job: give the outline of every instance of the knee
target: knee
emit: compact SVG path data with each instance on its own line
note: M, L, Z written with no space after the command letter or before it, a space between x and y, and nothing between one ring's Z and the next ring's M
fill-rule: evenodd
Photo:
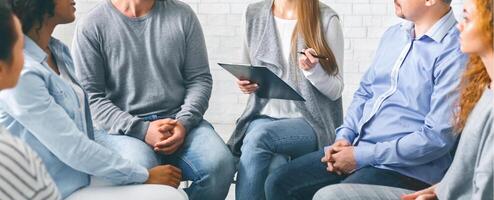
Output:
M289 157L281 154L275 154L271 160L268 170L270 173L275 171L280 167L288 163Z
M280 169L276 170L269 175L266 180L265 184L265 188L266 194L271 193L276 193L276 191L282 191L284 190L280 188L282 185L282 179L285 175L284 176L284 172L281 167Z
M229 150L225 149L224 151L220 151L212 154L215 154L207 162L205 169L206 175L203 181L206 185L211 185L212 187L217 186L221 186L230 185L233 180L234 175L236 171L235 167L235 163L233 155L231 154Z
M235 173L235 170L233 157L229 151L227 153L220 153L219 155L215 155L209 158L198 167L198 173L196 177L197 179L193 180L194 184L194 192L188 194L192 194L191 199L196 199L196 197L201 197L197 199L224 199L227 195ZM211 154L215 154L212 151Z
M236 170L235 167L235 158L231 152L220 137L210 137L210 140L206 142L209 147L207 155L207 159L204 159L203 162L208 173L213 174L219 176L233 176Z
M147 151L141 154L135 154L137 155L130 157L132 158L126 158L129 160L148 169L150 169L159 165L160 164L157 159L155 154L153 151L149 152Z
M282 196L286 195L287 191L288 191L287 188L285 188L280 184L281 182L282 175L279 173L274 172L269 175L265 182L264 187L265 194L267 199L278 199Z
M245 137L243 141L242 149L244 149L249 152L249 149L269 149L270 147L271 136L270 135L272 131L269 126L261 125L259 125L248 132ZM244 153L243 150L242 153Z
M153 200L171 199L182 200L188 200L188 196L187 195L183 190L174 188L169 186L159 185L146 185L141 194L140 193L142 199Z
M343 197L346 196L342 194L343 191L347 191L346 190L341 184L335 184L337 185L332 185L324 187L318 190L315 194L313 198L313 200L325 200L337 198L340 200L344 200L347 199Z
M122 157L147 168L151 168L157 166L159 163L157 159L156 154L152 149L152 148L142 141L128 136L118 136L122 141L116 144L120 146L118 152Z
M186 150L190 156L185 158L185 162L189 164L193 168L194 174L194 182L202 187L209 188L213 188L218 185L223 186L226 184L230 184L233 179L235 171L235 161L233 155L227 147L224 142L217 134L209 123L203 120L202 124L191 133L194 137L189 140L191 143L187 150Z

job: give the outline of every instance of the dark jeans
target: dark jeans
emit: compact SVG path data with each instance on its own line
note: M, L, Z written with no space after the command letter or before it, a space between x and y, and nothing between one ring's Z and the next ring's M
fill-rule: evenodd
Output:
M420 190L429 187L430 185L421 181L405 176L393 171L375 168L369 166L356 171L349 175L339 175L331 173L326 170L327 165L319 160L324 156L324 151L320 150L298 158L274 171L268 178L265 185L266 198L269 200L281 199L279 200L299 199L298 200L312 199L313 195L320 189L329 185L341 183L350 183L367 184L389 186L413 190Z

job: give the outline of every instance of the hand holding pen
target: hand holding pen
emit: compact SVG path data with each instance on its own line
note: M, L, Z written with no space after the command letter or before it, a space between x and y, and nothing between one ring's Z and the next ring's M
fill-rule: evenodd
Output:
M310 48L308 49L302 50L302 51L297 53L301 54L301 55L298 60L299 62L299 68L305 71L311 70L313 68L319 63L319 59L328 60L329 60L329 58L321 57L322 56L317 56L317 52L314 49Z

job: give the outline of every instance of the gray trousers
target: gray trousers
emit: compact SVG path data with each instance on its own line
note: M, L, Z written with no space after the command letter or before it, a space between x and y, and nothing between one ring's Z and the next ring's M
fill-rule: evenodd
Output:
M312 200L400 200L401 196L407 194L414 193L415 191L398 188L383 186L374 185L354 184L337 184L333 185L327 186L317 191Z

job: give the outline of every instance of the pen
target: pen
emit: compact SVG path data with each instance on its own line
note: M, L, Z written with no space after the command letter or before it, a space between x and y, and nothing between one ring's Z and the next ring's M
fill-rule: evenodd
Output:
M312 55L313 57L325 60L329 60L329 58L325 57L318 56L316 55ZM299 52L299 54L306 55L305 52Z

